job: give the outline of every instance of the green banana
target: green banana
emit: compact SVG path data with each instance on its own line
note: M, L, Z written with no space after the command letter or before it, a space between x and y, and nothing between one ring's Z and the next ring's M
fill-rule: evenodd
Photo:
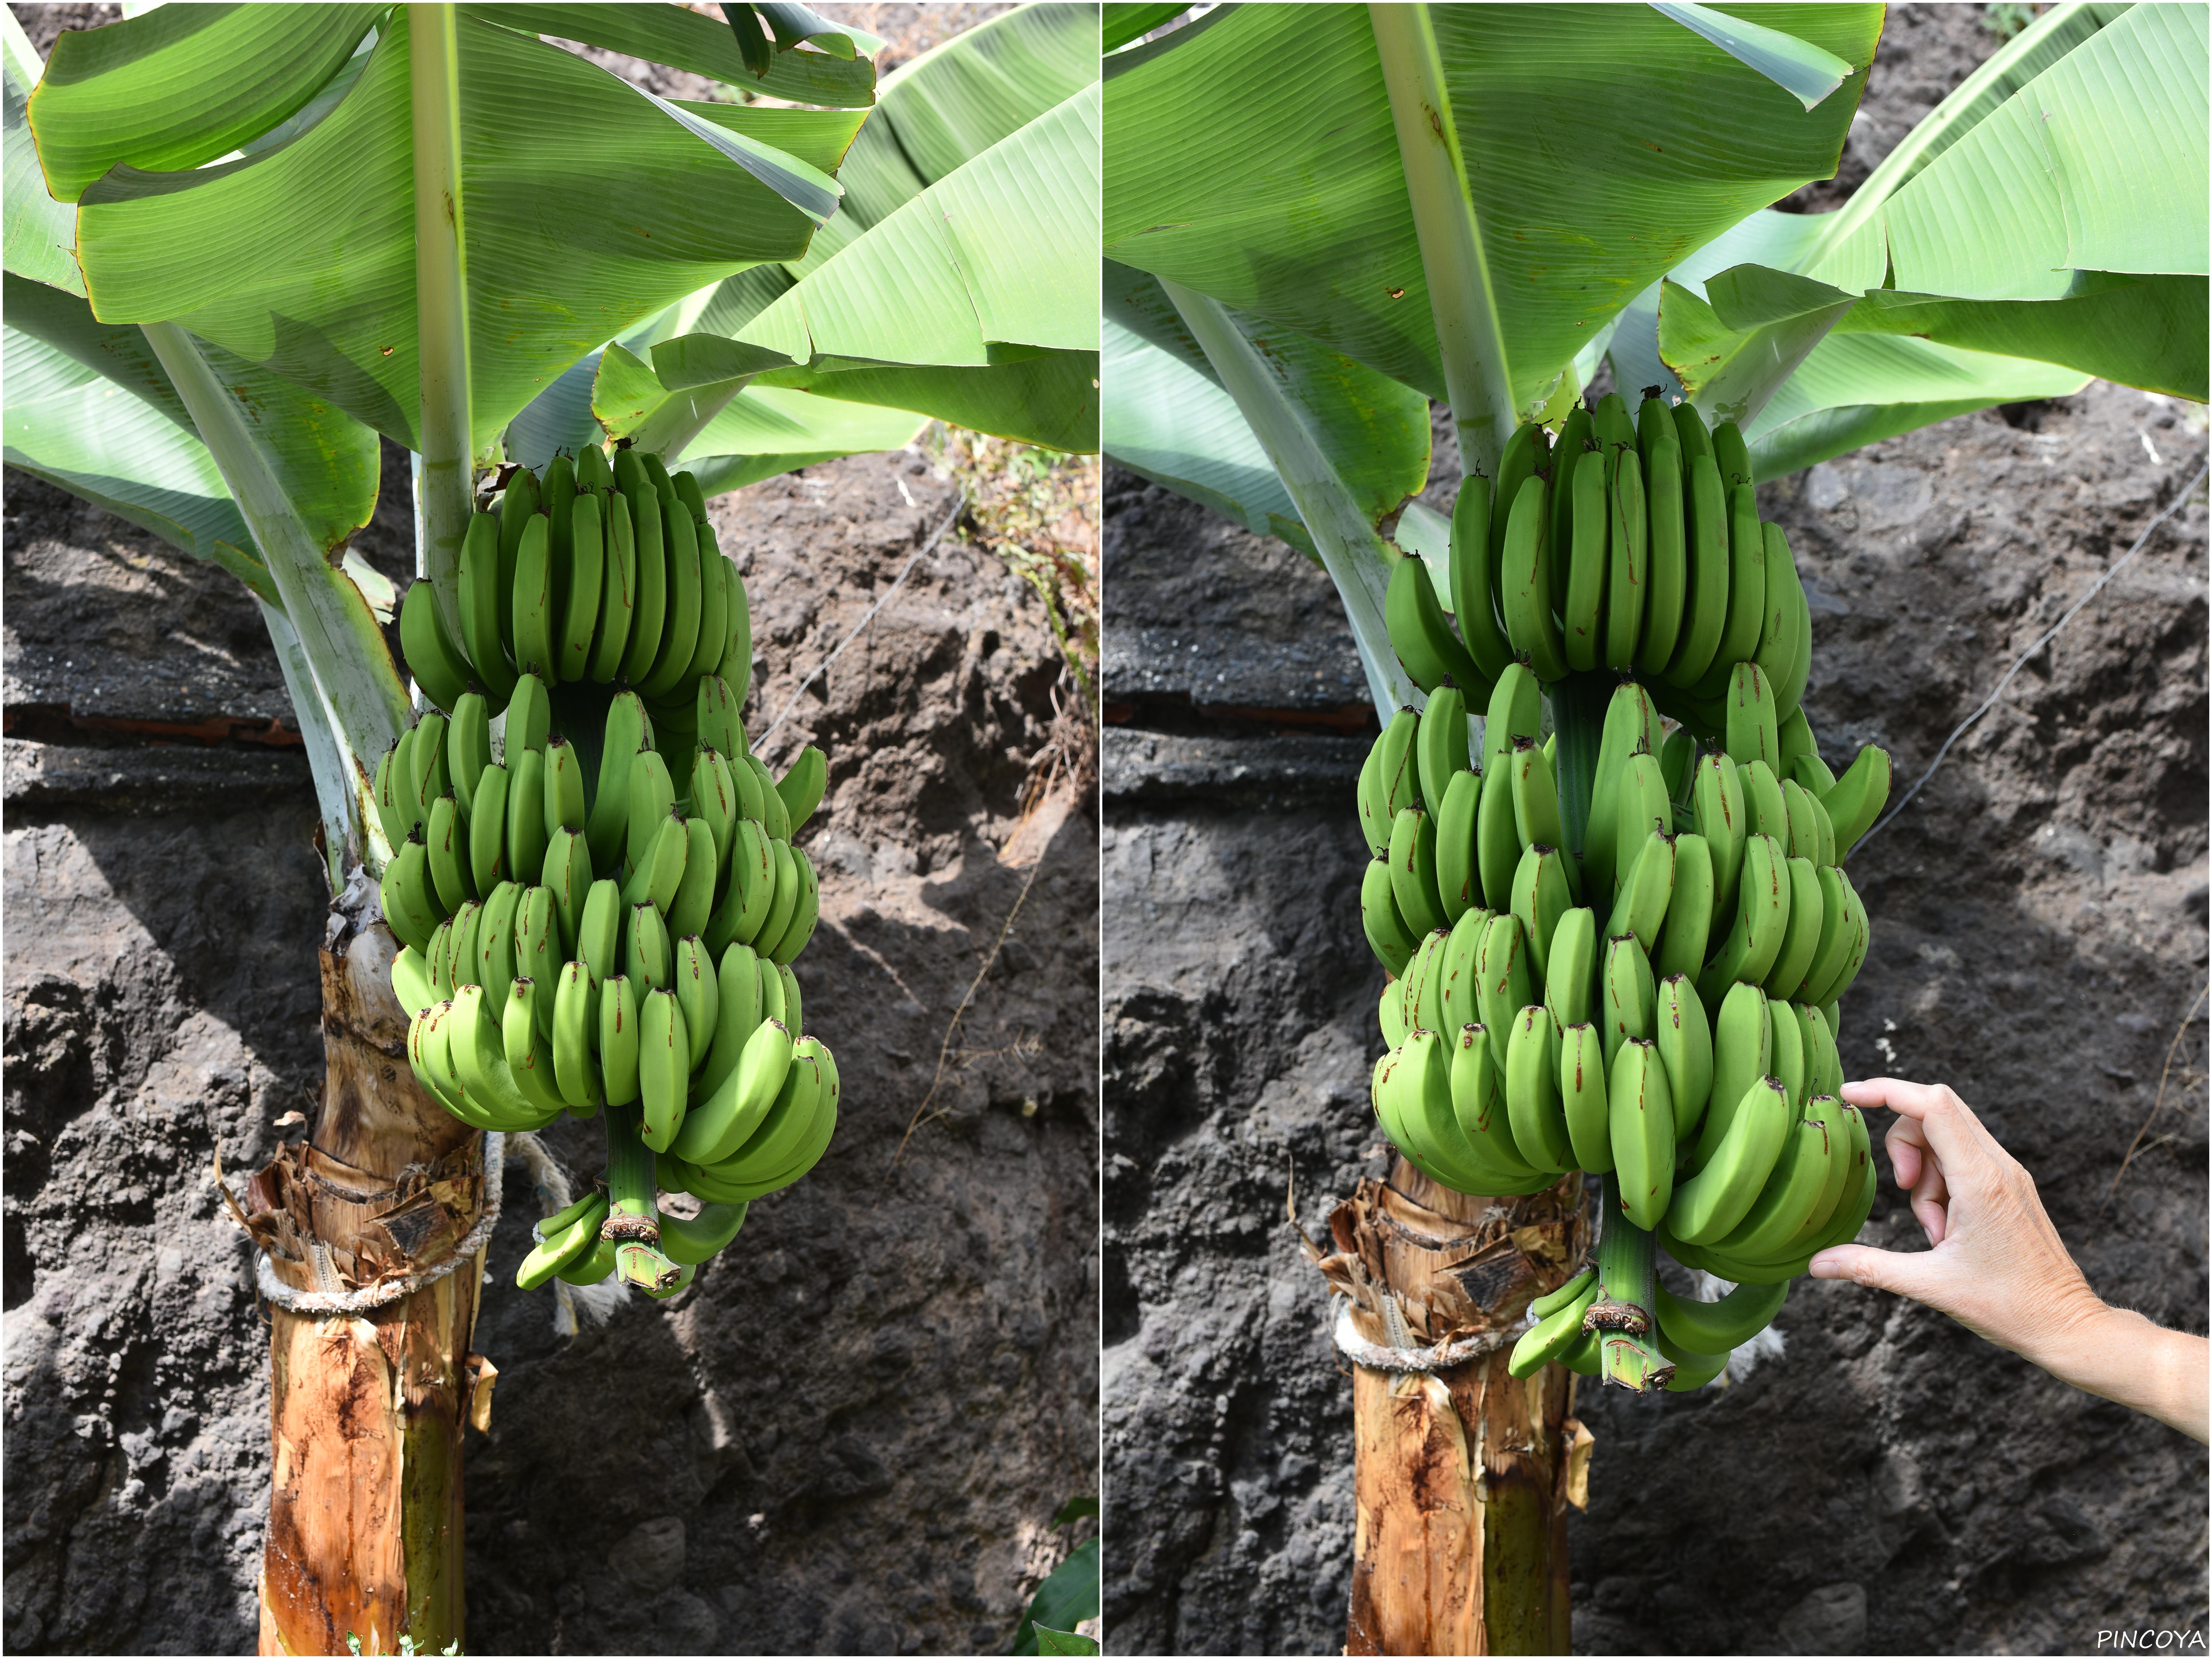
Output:
M695 653L703 611L696 524L675 499L672 489L663 489L659 495L666 574L666 604L660 636L660 648L651 670L637 688L649 700L665 698L682 682Z
M1363 926L1369 945L1390 975L1402 977L1418 945L1419 938L1402 916L1395 897L1392 864L1387 858L1372 860L1366 868L1361 888L1361 912Z
M1491 480L1472 475L1463 478L1452 514L1449 582L1456 623L1466 648L1484 683L1494 685L1513 661L1512 648L1498 622L1490 551L1491 526L1494 494Z
M1660 1284L1656 1289L1653 1311L1662 1334L1689 1353L1725 1355L1770 1325L1786 1300L1790 1287L1786 1280L1777 1285L1741 1285L1717 1301L1705 1302L1680 1297Z
M1601 660L1605 665L1624 674L1635 670L1650 580L1648 507L1641 460L1632 448L1621 452L1608 475L1608 572L1605 608L1605 641Z
M718 868L713 829L705 818L696 817L671 822L681 823L685 841L680 874L665 912L670 933L675 938L703 934L712 915Z
M1510 757L1498 758L1494 768L1480 780L1481 795L1476 809L1474 861L1480 875L1484 904L1494 909L1509 906L1513 882L1523 848L1516 825L1510 775Z
M514 879L526 879L543 868L548 845L548 828L545 815L544 754L541 749L526 749L510 761L505 817L506 869Z
M496 884L487 896L478 920L474 981L495 999L493 1006L502 1006L514 975L513 950L514 917L526 889L520 884L504 880Z
M1714 870L1714 921L1735 910L1749 821L1740 776L1734 762L1724 752L1701 755L1695 767L1692 794L1693 819L1697 833L1707 842Z
M1673 805L1657 756L1648 751L1632 754L1621 769L1620 786L1613 809L1613 876L1617 884L1627 872L1621 861L1630 849L1640 849L1650 833L1674 834L1675 825Z
M476 790L482 775L491 762L491 751L488 702L483 691L469 690L455 703L447 732L448 770L452 788L465 819L470 815Z
M684 1218L659 1212L659 1248L670 1261L686 1266L702 1264L726 1247L742 1227L749 1206L745 1200L732 1203L706 1202L695 1218Z
M1686 727L1678 727L1664 739L1660 753L1662 779L1669 796L1675 805L1678 823L1689 806L1691 779L1697 751L1696 740Z
M1373 1104L1378 1119L1394 1146L1427 1176L1455 1191L1477 1192L1484 1183L1482 1173L1452 1156L1461 1138L1453 1115L1446 1044L1431 1030L1414 1030L1375 1073Z
M1674 1186L1675 1113L1668 1074L1654 1042L1632 1037L1623 1042L1607 1064L1608 1128L1623 1210L1632 1223L1648 1231L1656 1226L1667 1212Z
M1712 665L1728 624L1729 607L1729 518L1723 483L1710 454L1688 455L1689 443L1685 441L1685 543L1690 572L1682 629L1675 653L1662 676L1667 684L1687 690L1698 686Z
M1454 684L1443 684L1431 693L1426 708L1421 712L1415 733L1414 748L1417 775L1424 803L1430 804L1432 811L1444 800L1453 777L1470 769L1468 719L1464 697Z
M589 1255L599 1243L599 1232L608 1206L604 1196L595 1193L586 1201L583 1212L557 1229L542 1225L538 1231L538 1241L520 1266L515 1281L518 1289L536 1289Z
M791 921L767 954L780 968L787 968L811 939L820 919L820 889L818 875L808 855L801 849L792 848L789 854L798 879L799 900Z
M1680 640L1689 585L1684 465L1679 446L1670 444L1646 452L1642 459L1647 500L1649 596L1633 666L1639 674L1655 678L1663 675Z
M700 620L692 658L677 680L679 687L714 672L729 644L729 629L726 609L730 602L730 590L723 580L723 572L732 568L721 553L714 528L702 519L694 519L694 532L700 581Z
M1410 931L1419 935L1449 926L1436 877L1436 836L1433 820L1419 808L1408 808L1396 814L1389 853L1389 869L1399 911Z
M1516 873L1510 902L1510 911L1522 924L1532 981L1547 980L1553 935L1561 919L1574 907L1565 867L1571 862L1557 848L1534 843L1525 849Z
M1843 891L1850 909L1846 952L1837 976L1816 987L1808 982L1805 989L1805 1000L1820 1006L1834 1030L1834 1005L1853 983L1868 955L1870 940L1870 922L1862 897L1847 881Z
M636 993L629 978L618 975L605 981L600 987L598 1048L604 1103L611 1107L625 1106L639 1098L641 1050Z
M1401 1045L1409 1033L1404 1013L1404 981L1391 978L1386 983L1377 1003L1377 1020L1386 1048L1395 1049Z
M1790 1121L1785 1131L1782 1148L1757 1198L1734 1230L1711 1243L1716 1250L1757 1258L1778 1249L1807 1226L1821 1196L1830 1168L1830 1136L1826 1124L1811 1118Z
M1477 1005L1483 1014L1480 1024L1498 1036L1490 1045L1491 1054L1502 1076L1506 1059L1504 1051L1519 1010L1531 1003L1530 981L1522 925L1518 918L1508 913L1495 916L1484 931L1482 947L1477 957Z
M557 676L558 655L554 636L554 590L549 519L533 513L523 530L518 544L511 606L515 661L520 669L550 682Z
M1423 693L1432 693L1443 684L1473 686L1484 684L1484 678L1454 633L1438 600L1424 562L1416 554L1401 554L1393 564L1385 592L1385 623L1393 651Z
M1532 477L1520 487L1508 520L1501 586L1504 617L1510 641L1539 680L1552 682L1565 678L1568 669L1553 611L1546 519L1546 485L1541 477Z
M1701 413L1687 401L1673 405L1669 410L1685 459L1700 456L1715 460L1711 438Z
M1787 937L1795 884L1778 843L1771 836L1755 835L1747 839L1736 914L1730 930L1699 979L1698 988L1709 1006L1722 1000L1731 982L1764 983Z
M1772 675L1777 705L1786 711L1799 708L1809 679L1812 643L1809 605L1782 527L1770 522L1762 527L1767 554L1770 613L1776 629L1787 628L1789 654L1786 661L1777 660Z
M788 1163L803 1141L823 1095L819 1045L809 1038L793 1043L781 1087L757 1126L739 1139L736 1151L719 1159L701 1162L701 1170L726 1184L759 1182L774 1177ZM738 1074L743 1078L747 1069L742 1062Z
M744 1047L764 1017L761 963L750 945L732 943L724 951L716 971L716 1016L712 1024L711 1044L704 1064L695 1080L694 1098L710 1098L736 1066Z
M1505 758L1511 753L1515 739L1524 737L1534 740L1540 734L1542 708L1540 683L1527 665L1516 661L1499 678L1486 704L1481 772L1485 780L1506 776Z
M566 563L562 605L555 641L556 672L561 681L570 682L586 679L591 667L593 643L604 607L606 564L605 532L598 495L586 490L574 496L567 509Z
M443 995L450 996L461 985L476 981L480 969L480 927L483 906L473 900L463 905L452 920L445 963L441 970Z
M1480 1163L1492 1194L1503 1195L1532 1193L1551 1184L1554 1177L1534 1169L1521 1153L1512 1136L1503 1078L1502 1041L1494 1043L1489 1028L1472 1022L1460 1028L1450 1058L1449 1076L1453 1115L1471 1159Z
M597 1109L602 1092L592 1051L594 981L587 965L579 959L564 964L555 992L552 1038L552 1054L555 1083L563 1100L571 1109Z
M1807 1005L1798 1005L1794 1007L1803 1031L1807 1060L1808 1094L1838 1097L1844 1081L1839 1051L1819 1008Z
M1418 758L1414 750L1420 722L1419 714L1410 708L1398 709L1382 732L1380 774L1382 785L1385 837L1399 813L1407 808L1426 805L1420 792Z
M432 804L450 790L450 778L445 756L445 739L448 724L445 716L434 711L424 714L417 723L416 741L409 751L408 793L402 802L411 810L415 824L426 825Z
M1820 841L1817 823L1811 815L1817 805L1808 793L1793 781L1784 777L1779 781L1788 833L1785 842L1786 851L1793 857L1802 857L1816 864L1821 862L1819 854Z
M719 977L714 963L696 935L678 939L673 945L672 988L684 1018L684 1029L688 1038L688 1052L683 1058L685 1078L697 1070L709 1053L719 1016Z
M527 469L518 469L508 476L499 507L498 619L507 655L514 656L513 599L521 539L532 519L539 513L543 500L538 477Z
M629 501L622 493L611 491L603 497L603 564L599 608L588 651L586 674L593 684L605 684L612 681L620 667L628 644L636 606L637 553L635 529Z
M1548 550L1550 586L1554 595L1564 594L1567 583L1572 528L1574 483L1586 457L1592 453L1594 425L1589 410L1577 400L1570 408L1552 448L1546 540Z
M402 844L386 866L380 884L380 902L386 922L402 944L421 951L426 950L439 922L445 919L429 872L428 850L418 832Z
M1436 997L1442 987L1433 983L1441 953L1450 935L1439 930L1425 934L1402 979L1399 981L1403 1027L1407 1031L1425 1030L1434 1032L1442 1029Z
M1563 1026L1557 1076L1576 1168L1600 1175L1614 1168L1607 1084L1601 1036L1594 1023L1584 1021Z
M1729 1128L1703 1167L1675 1188L1664 1222L1673 1236L1692 1245L1710 1244L1727 1235L1741 1222L1757 1200L1779 1156L1793 1121L1787 1096L1779 1082L1762 1077L1747 1089L1729 1117Z
M502 1049L511 1079L535 1115L546 1121L565 1110L568 1104L556 1087L550 1043L543 1039L544 1031L550 1031L553 993L548 982L543 1017L539 1012L538 983L526 977L517 977L510 988L501 1018Z
M551 705L548 684L534 672L526 672L519 675L504 714L503 758L511 773L514 770L517 756L523 750L542 750L549 739L551 726Z
M592 884L589 853L582 836L572 829L556 830L550 839L541 872L541 885L550 893L558 927L560 945L565 959L576 954L586 904Z
M1508 1359L1509 1374L1516 1377L1530 1377L1585 1339L1581 1320L1600 1292L1595 1275L1590 1274L1586 1287L1563 1305L1539 1317L1538 1322L1518 1340Z
M1729 658L1733 664L1724 684L1727 698L1726 750L1740 767L1747 767L1755 762L1764 763L1771 773L1780 769L1777 710L1771 682L1755 662Z
M1662 978L1673 975L1696 975L1702 969L1709 944L1714 906L1715 878L1710 845L1701 835L1686 830L1674 838L1673 880L1656 951L1650 951L1655 974Z
M631 805L630 775L641 752L649 750L649 725L642 701L634 692L624 690L613 694L606 718L596 788L587 815L586 831L595 870L612 870L625 851ZM669 804L674 801L672 780Z
M1385 811L1385 792L1382 779L1382 754L1388 733L1378 734L1362 764L1357 787L1357 800L1361 836L1373 859L1387 859L1389 833L1393 817Z
M1825 921L1824 896L1816 866L1810 859L1793 856L1785 860L1791 889L1789 919L1782 944L1763 982L1771 997L1787 999L1802 985L1814 956Z
M1485 896L1477 855L1478 818L1482 790L1478 775L1464 768L1451 775L1435 818L1436 878L1441 903L1447 921L1454 925L1471 909L1482 908Z
M559 936L557 915L550 890L541 884L523 888L516 905L513 940L513 964L514 977L541 981L550 986L563 959ZM550 1000L543 1012L550 1029Z
M1503 621L1504 553L1512 509L1524 485L1534 472L1549 465L1550 439L1547 429L1534 423L1523 423L1515 429L1500 454L1496 486L1492 495L1489 530L1489 583Z
M1714 458L1725 483L1732 492L1740 488L1749 489L1754 483L1747 447L1737 423L1730 420L1717 423L1711 430L1710 436Z
M1731 1127L1733 1115L1746 1090L1771 1071L1772 1027L1764 992L1756 985L1739 984L1731 988L1718 1012L1713 1026L1713 1069L1709 1109L1691 1158L1693 1167L1704 1168Z
M561 1270L556 1276L570 1285L586 1285L601 1283L614 1274L620 1247L617 1242L601 1237L589 1251L570 1266Z
M1558 916L1551 932L1544 970L1545 1004L1562 1030L1588 1022L1593 1018L1594 990L1598 976L1599 954L1595 912L1587 908L1569 908Z
M1437 1013L1437 1030L1448 1034L1455 1033L1469 1022L1480 1023L1479 967L1483 935L1494 915L1478 906L1463 913L1453 925L1433 969L1435 992L1433 1005Z
M432 985L428 963L441 944L434 933L428 951L418 952L411 947L403 947L393 960L391 975L395 996L411 1020L441 998Z
M1658 728L1658 718L1643 686L1631 681L1623 683L1609 698L1602 726L1583 839L1583 867L1588 885L1596 892L1611 893L1617 879L1616 814L1620 785L1629 757L1650 747L1652 735Z
M1677 859L1676 836L1654 829L1644 840L1621 882L1605 932L1607 938L1632 934L1649 957L1654 952L1662 924L1668 915L1675 878Z
M503 701L511 694L514 675L501 631L508 588L501 580L499 518L490 514L473 514L464 536L458 574L460 624L474 678L483 685L490 697Z
M1610 1073L1621 1044L1632 1038L1649 1040L1654 1036L1656 987L1645 953L1632 934L1607 938L1602 967L1600 1024L1607 1067Z
M1563 850L1567 845L1552 766L1540 748L1528 739L1516 738L1508 760L1512 791L1516 832L1523 848L1537 843ZM1577 903L1583 901L1581 877L1572 860L1565 860L1562 868Z
M432 804L425 838L428 869L441 915L450 915L466 900L475 896L465 836L466 833L455 796L448 793Z
M663 529L663 515L659 496L639 475L625 483L621 459L617 458L617 472L631 517L636 566L635 598L629 636L614 677L617 684L641 687L660 653L669 599L668 566Z
M1863 747L1850 766L1820 798L1832 823L1838 861L1842 860L1879 817L1891 787L1891 761L1886 750L1872 744Z
M623 889L624 900L632 904L649 903L665 917L673 903L688 867L691 840L685 820L672 808L642 846L633 842L629 878ZM706 879L714 879L710 868Z
M1715 1067L1712 1031L1705 1006L1689 976L1679 973L1659 980L1655 991L1654 1038L1660 1060L1666 1070L1675 1111L1674 1145L1689 1146L1711 1097Z
M573 948L576 957L585 963L595 983L602 983L619 973L625 915L617 884L604 878L591 884L584 897Z
M725 951L733 941L756 945L775 896L775 865L770 844L759 823L750 819L739 819L733 827L724 894L709 921L704 939L711 951ZM1388 868L1383 869L1383 881L1388 884Z
M622 850L624 863L633 876L647 866L659 848L658 844L675 809L675 792L666 763L658 752L650 749L639 750L633 756L627 776L628 802ZM680 870L668 874L671 884L680 877Z
M671 1150L684 1120L691 1046L683 1010L674 991L657 988L645 997L639 1012L641 1139L655 1153Z
M1785 702L1782 694L1796 661L1799 609L1805 603L1785 538L1779 526L1769 523L1760 527L1764 568L1764 616L1759 636L1750 656L1773 692L1775 704L1785 725L1802 715L1794 701Z
M631 904L624 933L623 974L642 996L651 991L667 988L671 981L672 961L671 944L660 911L648 902Z
M1727 618L1711 663L1704 679L1690 689L1692 696L1704 701L1726 694L1735 668L1753 658L1761 642L1767 621L1765 594L1766 544L1759 519L1754 493L1749 485L1740 485L1728 490L1729 592Z
M1560 542L1565 556L1565 579L1561 591L1560 636L1563 653L1570 668L1585 672L1596 669L1605 651L1604 604L1610 572L1608 546L1609 518L1607 469L1601 461L1595 465L1577 465L1562 496L1569 502L1567 534Z
M802 750L775 787L785 807L789 829L785 839L793 838L818 806L827 786L826 760L819 750L810 744Z
M471 676L465 653L451 638L431 584L420 579L410 584L400 608L401 643L405 664L428 700L441 709L451 710L468 690Z
M775 867L775 891L769 913L756 943L773 941L779 945L799 905L800 883L797 866L787 843L777 839L769 843Z
M567 738L556 734L549 738L542 758L543 823L549 835L560 828L582 832L587 825L581 763Z
M1507 1113L1516 1146L1522 1158L1541 1171L1557 1174L1575 1167L1575 1154L1557 1073L1561 1048L1561 1036L1549 1012L1539 1003L1520 1009L1514 1018L1507 1044L1504 1078Z

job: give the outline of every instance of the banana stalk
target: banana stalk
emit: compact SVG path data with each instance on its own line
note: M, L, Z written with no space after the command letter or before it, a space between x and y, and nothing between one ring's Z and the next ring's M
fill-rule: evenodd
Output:
M1585 1316L1585 1328L1600 1332L1601 1373L1604 1380L1640 1393L1665 1387L1674 1367L1660 1354L1654 1333L1655 1273L1654 1242L1651 1233L1631 1222L1621 1207L1619 1176L1609 1173L1603 1177L1603 1212L1598 1262L1600 1295Z

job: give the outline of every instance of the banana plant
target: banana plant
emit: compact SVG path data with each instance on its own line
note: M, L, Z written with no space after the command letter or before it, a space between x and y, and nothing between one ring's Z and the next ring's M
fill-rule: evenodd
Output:
M1765 479L1958 413L2078 391L2093 375L2204 401L2208 254L2207 20L2201 7L2064 4L2046 11L1918 125L1838 214L1794 216L1771 205L1807 181L1832 176L1879 41L1882 8L1864 4L1427 6L1222 6L1185 22L1165 4L1107 7L1103 447L1118 463L1309 553L1338 586L1378 712L1427 706L1383 624L1394 569L1413 556L1443 611L1452 607L1450 527L1412 498L1429 474L1431 400L1449 404L1466 477L1498 482L1506 441L1528 422L1559 429L1602 361L1631 402L1647 386L1741 429L1751 475ZM1548 1527L1509 1510L1486 1520L1484 1609L1494 1646L1554 1618ZM1595 673L1552 687L1565 848L1577 850L1607 696ZM1355 1572L1354 1644L1370 1614L1405 1633L1436 1614L1378 1559ZM1607 1205L1599 1274L1650 1303L1651 1235ZM1604 1345L1609 1379L1641 1389L1653 1370L1641 1339ZM1563 1424L1547 1418L1513 1443L1559 1446ZM1491 1574L1492 1550L1527 1570Z
M727 5L721 22L677 4L290 4L155 8L62 40L43 65L12 14L0 19L5 97L5 459L237 576L269 625L314 777L330 887L357 927L325 963L327 1081L311 1145L375 1189L474 1138L390 1065L390 937L363 902L392 853L370 796L373 770L422 705L382 634L396 595L348 546L375 507L382 437L412 453L417 576L454 629L459 546L480 487L499 469L620 442L690 470L709 495L828 458L903 446L932 418L1066 450L1097 447L1099 32L1095 8L1038 3L997 17L878 80L878 40L790 3ZM435 1649L460 1638L459 1455L475 1290L453 1273L398 1304L410 1370L397 1386L366 1323L277 1315L271 1413L279 1449L264 1583L264 1645L331 1651L350 1628ZM726 102L662 100L559 45L574 41L707 77L730 91Z

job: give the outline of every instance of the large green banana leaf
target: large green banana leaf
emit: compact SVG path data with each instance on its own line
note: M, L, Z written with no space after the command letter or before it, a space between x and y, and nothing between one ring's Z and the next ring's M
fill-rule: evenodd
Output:
M613 354L603 360L595 407L611 430L626 421L644 442L674 441L686 456L703 460L694 436L723 400L771 388L813 393L811 404L779 405L778 422L807 407L827 422L814 441L779 453L836 453L837 434L866 429L833 408L840 401L942 419L1066 451L1096 448L1098 416L1097 270L1099 148L1097 9L1079 4L1027 5L946 42L889 76L839 174L844 204L799 258L750 270L673 307L649 354L653 384ZM773 428L750 419L724 429L732 435Z
M1427 10L1470 198L1465 207L1486 269L1515 408L1540 405L1575 355L1630 301L1689 253L1796 185L1832 173L1879 28L1879 7L1836 4L1716 8L1807 41L1853 66L1843 88L1808 112L1796 97L1723 49L1649 8L1606 5L1437 6ZM1449 395L1423 251L1370 10L1355 5L1231 5L1107 62L1106 254L1291 327L1438 398Z
M2058 6L1999 52L1915 128L1836 216L1755 213L1690 258L1631 306L1610 346L1618 384L1685 391L1711 415L1742 418L1763 477L1954 415L2025 398L2067 395L2095 375L2203 402L2208 398L2208 159L2207 24L2203 7ZM1804 307L1775 304L1782 293L1796 293ZM1893 336L1885 346L1850 336ZM1725 273L1727 297L1708 291Z
M837 201L834 170L865 112L720 106L711 120L653 99L574 55L507 27L509 8L463 9L457 23L461 199L458 210L468 321L470 441L478 452L549 382L596 344L708 283L762 260L796 258ZM419 357L407 9L386 12L380 38L351 87L319 121L280 147L183 173L149 171L130 149L79 198L77 250L94 311L104 321L176 320L205 340L299 382L362 422L417 447ZM168 38L127 65L141 76L161 65L164 84L220 84L238 68L213 52L204 30Z

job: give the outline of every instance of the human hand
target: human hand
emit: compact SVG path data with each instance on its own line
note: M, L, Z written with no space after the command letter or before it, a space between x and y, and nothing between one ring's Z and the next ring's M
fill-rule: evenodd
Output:
M2203 1442L2208 1436L2206 1340L2161 1329L2139 1315L2108 1307L2093 1292L2048 1218L2032 1178L1949 1087L1876 1079L1844 1084L1843 1097L1863 1110L1882 1105L1898 1115L1885 1139L1899 1188L1911 1192L1911 1208L1930 1243L1926 1252L1894 1252L1853 1243L1824 1249L1808 1264L1812 1278L1842 1279L1910 1297L1953 1317L1982 1337L2019 1354L2069 1383L2142 1410Z
M1822 1250L1808 1265L1813 1278L1838 1278L1908 1296L1954 1317L1984 1338L2040 1364L2068 1333L2103 1310L2047 1218L2033 1180L1951 1089L1883 1078L1844 1084L1844 1097L1863 1109L1882 1105L1899 1114L1885 1140L1899 1188L1911 1192L1911 1206L1932 1249L1902 1254L1852 1243Z

